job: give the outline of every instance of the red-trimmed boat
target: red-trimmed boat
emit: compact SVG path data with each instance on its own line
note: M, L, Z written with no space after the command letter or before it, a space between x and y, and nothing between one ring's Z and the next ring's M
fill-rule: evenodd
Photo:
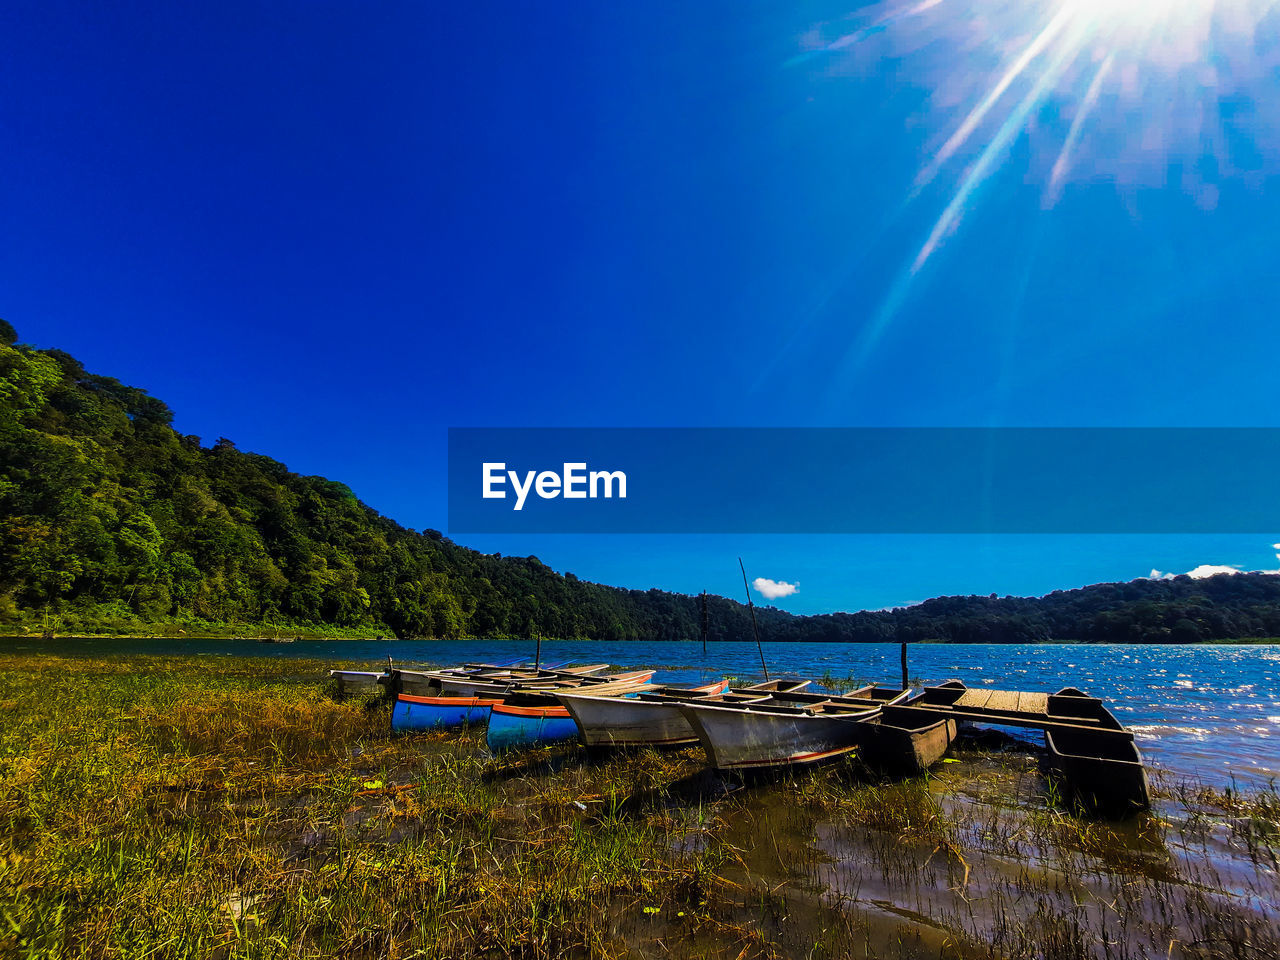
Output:
M488 747L494 752L525 746L578 738L578 727L568 709L557 700L555 687L534 690L524 689L514 691L504 696L502 702L491 706L487 736ZM631 692L652 678L654 670L609 675L607 683L578 685L589 687L596 696L621 696Z
M564 673L554 676L537 676L526 679L509 679L504 682L488 681L482 692L406 693L397 694L392 712L391 725L394 731L437 729L483 724L490 721L492 710L516 695L530 696L543 691L570 689L589 684L593 689L606 689L643 683L652 677L654 671L638 671L601 676ZM549 698L549 702L556 704L555 698Z
M838 697L802 692L777 694L763 699L712 697L678 702L679 708L702 743L711 766L728 771L762 770L811 764L840 757L857 749L866 740L870 729L867 722L879 717L885 706L902 702L909 695L907 690L867 686Z

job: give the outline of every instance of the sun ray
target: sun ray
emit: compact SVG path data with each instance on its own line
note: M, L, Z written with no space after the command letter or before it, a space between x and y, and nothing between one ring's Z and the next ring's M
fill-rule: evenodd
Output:
M864 364L908 296L914 279L927 260L958 225L973 195L996 168L1000 159L1024 127L1029 116L1042 103L1074 58L1078 56L1089 30L1088 26L1072 31L1057 47L1032 88L1015 106L966 174L958 189L932 228L928 237L910 265L899 274L873 318L862 330L846 360L845 379Z
M1116 53L1112 50L1099 66L1073 119L1060 151L1051 171L1050 178L1045 194L1045 206L1053 206L1060 195L1064 179L1070 165L1071 156L1074 151L1083 130L1085 120L1097 104L1104 80L1110 71L1115 61Z
M1124 193L1141 186L1174 187L1206 209L1216 203L1226 181L1235 181L1234 189L1255 190L1280 172L1276 130L1280 130L1280 99L1272 96L1280 68L1280 0L972 0L964 5L931 0L890 0L890 4L862 12L862 25L813 51L832 59L815 79L864 75L887 57L920 95L908 125L941 145L925 157L899 204L900 215L936 200L942 208L929 212L922 235L884 285L877 308L853 325L830 393L834 406L895 323L911 316L909 302L944 245L960 242L957 233L993 180L1013 157L1023 184L1038 188L1041 211L1064 211L1072 179ZM818 298L812 310L829 314L828 295Z
M957 226L972 195L998 165L998 161L1022 129L1032 111L1040 105L1072 58L1079 53L1080 47L1076 41L1067 40L1030 91L1009 114L968 172L931 231L928 238L911 265L910 273L916 273L942 242Z
M939 171L969 138L1011 85L1072 19L1072 7L1064 6L1026 47L1000 78L978 105L968 114L957 129L922 170L916 181L917 190L932 181Z

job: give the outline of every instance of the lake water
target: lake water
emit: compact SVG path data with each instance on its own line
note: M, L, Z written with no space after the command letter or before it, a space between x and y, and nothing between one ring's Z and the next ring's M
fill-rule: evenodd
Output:
M1071 685L1103 698L1124 724L1134 730L1147 762L1176 774L1192 776L1219 787L1235 778L1243 782L1280 777L1280 645L922 645L909 646L910 677L934 682L956 677L972 687L1052 691ZM528 642L487 640L461 642L361 641L302 641L283 645L238 641L108 640L20 640L0 641L0 650L74 654L168 654L320 658L339 666L393 658L397 664L445 665L467 660L502 660L533 652ZM657 680L684 683L731 675L751 682L761 676L760 658L753 643L714 643L705 655L697 643L595 643L545 641L542 650L543 661L609 662L620 668L659 668ZM765 651L772 676L834 677L894 684L900 682L900 652L897 644L766 644Z

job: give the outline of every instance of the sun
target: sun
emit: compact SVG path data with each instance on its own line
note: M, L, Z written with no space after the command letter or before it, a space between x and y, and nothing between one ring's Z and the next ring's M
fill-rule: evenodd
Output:
M940 203L930 228L904 266L881 307L850 348L848 366L855 369L866 358L902 304L918 274L961 235L966 214L981 201L983 188L1009 159L1017 142L1026 183L1038 184L1045 210L1056 208L1074 187L1110 187L1123 194L1173 183L1197 206L1213 210L1228 181L1253 189L1280 172L1280 0L888 0L814 28L801 40L805 48L789 64L814 69L816 82L873 72L881 62L895 63L895 73L925 92L923 114L910 120L913 129L927 132L908 203Z

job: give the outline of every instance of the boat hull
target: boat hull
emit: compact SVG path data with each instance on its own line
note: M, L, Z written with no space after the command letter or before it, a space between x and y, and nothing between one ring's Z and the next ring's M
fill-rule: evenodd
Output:
M339 698L344 698L356 696L367 696L380 692L379 682L382 676L382 672L362 671L330 670L330 676L337 684Z
M838 717L817 716L803 713L729 708L683 702L678 707L702 743L710 764L718 770L738 771L757 770L817 763L849 754L865 742L867 733L865 721L880 713L878 707L869 708L864 714L848 714Z
M1086 813L1104 816L1122 816L1149 808L1150 790L1147 774L1136 745L1128 734L1106 731L1073 731L1048 728L1045 732L1046 751L1043 764L1046 776L1059 786L1070 805Z
M906 707L889 706L883 709L881 716L867 724L867 736L860 755L868 765L881 772L898 776L909 776L924 773L941 760L957 735L957 721Z
M442 694L456 696L475 696L498 695L517 689L526 691L547 690L554 688L589 684L624 683L641 683L652 677L654 671L634 671L620 674L604 675L599 674L608 664L597 664L544 674L523 676L515 674L509 676L468 678L435 674Z
M392 676L397 693L423 697L435 696L441 693L439 681L425 671L396 670Z
M516 748L576 739L578 735L578 727L568 710L559 704L546 706L516 706L509 704L498 704L493 707L489 719L487 743L491 751L495 753Z
M624 698L602 698L566 696L561 699L576 722L581 741L587 748L631 748L649 746L675 746L697 742L697 735L675 705Z
M589 749L661 747L678 746L697 743L697 735L674 703L628 696L599 696L585 692L558 694L558 699L569 711L577 725L580 741ZM715 695L723 692L728 686L727 680L708 685L679 691L693 695ZM659 688L663 691L674 688Z
M442 729L484 724L488 721L491 708L500 701L474 697L423 697L401 693L397 698L392 712L391 727L395 731Z

